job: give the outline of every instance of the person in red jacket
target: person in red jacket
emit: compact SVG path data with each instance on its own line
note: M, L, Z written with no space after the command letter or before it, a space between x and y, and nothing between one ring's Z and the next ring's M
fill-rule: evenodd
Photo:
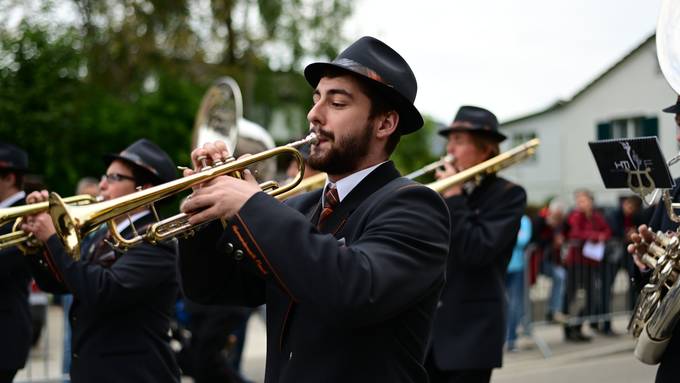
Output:
M597 302L597 293L595 286L600 274L599 269L604 253L605 242L611 237L611 230L602 214L593 208L593 197L589 190L581 189L574 193L576 207L568 218L569 231L567 237L569 241L568 255L565 260L567 272L567 294L564 307L565 313L573 314L578 288L584 288L586 295L586 302L585 307L581 307L576 314L579 320L577 324L572 323L565 325L565 338L569 341L589 341L590 337L584 335L581 329L584 316L592 314Z

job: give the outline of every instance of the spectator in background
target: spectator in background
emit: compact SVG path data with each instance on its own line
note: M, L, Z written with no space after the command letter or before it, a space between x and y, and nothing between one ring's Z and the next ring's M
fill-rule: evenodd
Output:
M582 333L582 322L585 316L593 313L597 302L597 292L596 287L599 283L601 262L604 256L605 242L611 237L611 230L602 215L594 209L592 193L585 189L580 189L574 193L576 208L568 217L569 230L568 234L569 244L568 254L565 262L567 270L567 295L564 308L567 313L577 312L578 322L565 325L565 338L569 341L589 341L590 337ZM575 309L577 290L584 287L586 295L586 305L577 310Z
M532 226L530 218L524 214L521 219L520 229L518 234L517 241L514 247L511 259L509 263L505 282L506 288L508 309L507 328L506 346L509 351L517 351L516 341L517 337L517 328L524 316L525 272L525 250L532 236ZM525 334L527 331L526 320L523 325Z
M607 292L611 290L616 273L621 268L627 270L630 278L635 278L637 267L634 265L633 258L626 255L626 247L631 243L630 239L630 235L636 232L638 226L648 221L643 217L642 206L642 202L639 197L632 195L621 198L619 207L608 216L608 222L612 230L612 237L610 241L610 250L608 253L611 266L608 271L609 275L605 275L605 281L604 285ZM627 308L632 310L637 299L638 291L631 286L628 297Z
M567 319L562 311L563 307L564 295L566 279L566 270L563 263L562 256L562 248L565 241L566 224L565 217L565 205L560 199L553 199L547 207L543 208L533 222L533 231L534 241L543 263L543 267L544 273L552 280L552 285L548 305L548 311L546 317L548 322L563 322Z
M76 189L76 195L88 194L89 195L95 197L99 195L99 180L93 177L83 177L78 183Z

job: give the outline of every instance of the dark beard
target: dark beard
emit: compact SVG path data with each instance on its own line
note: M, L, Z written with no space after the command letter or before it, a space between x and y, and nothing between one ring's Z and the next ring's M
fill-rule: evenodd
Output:
M315 154L311 154L308 159L309 165L314 169L334 175L348 174L356 171L361 160L368 154L370 145L370 139L372 135L372 129L371 122L367 121L363 135L352 137L348 139L339 146L336 146L335 136L333 133L320 131L317 133L328 138L332 144L330 150L322 158Z

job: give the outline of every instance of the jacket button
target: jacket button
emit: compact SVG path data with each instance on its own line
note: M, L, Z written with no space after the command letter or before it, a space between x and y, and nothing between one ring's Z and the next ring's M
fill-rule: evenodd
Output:
M78 359L79 357L80 356L76 353L73 353L72 356L73 359Z
M226 256L227 255L231 255L234 250L234 245L231 243L227 243L224 250Z
M289 356L289 360L292 360L293 354L293 352L290 352Z
M241 261L243 259L244 253L242 250L239 249L234 252L234 259L237 261Z

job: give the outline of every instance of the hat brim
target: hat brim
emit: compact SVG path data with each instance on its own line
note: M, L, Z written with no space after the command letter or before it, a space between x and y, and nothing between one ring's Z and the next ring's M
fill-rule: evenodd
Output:
M676 114L680 113L680 104L675 104L661 110L663 111L663 112Z
M424 122L422 117L418 110L412 103L393 88L385 84L343 65L334 63L317 62L308 65L304 71L305 78L312 87L316 88L320 80L328 68L336 68L361 77L368 80L390 97L391 100L395 102L396 109L399 114L399 120L398 128L401 134L407 134L415 132L423 126Z
M451 127L447 127L438 131L438 134L444 137L448 137L449 134L453 131L460 131L478 135L486 136L499 143L507 139L507 136L499 132L495 131L476 128L457 127L455 128Z
M11 166L7 167L1 167L0 165L0 171L10 171L20 173L24 173L28 172L28 168L14 167Z
M132 167L140 170L144 172L150 176L157 182L155 183L160 183L165 182L158 175L151 171L146 167L126 157L122 156L118 154L112 154L107 154L103 156L103 160L107 166L111 164L114 160L118 160L123 162Z

